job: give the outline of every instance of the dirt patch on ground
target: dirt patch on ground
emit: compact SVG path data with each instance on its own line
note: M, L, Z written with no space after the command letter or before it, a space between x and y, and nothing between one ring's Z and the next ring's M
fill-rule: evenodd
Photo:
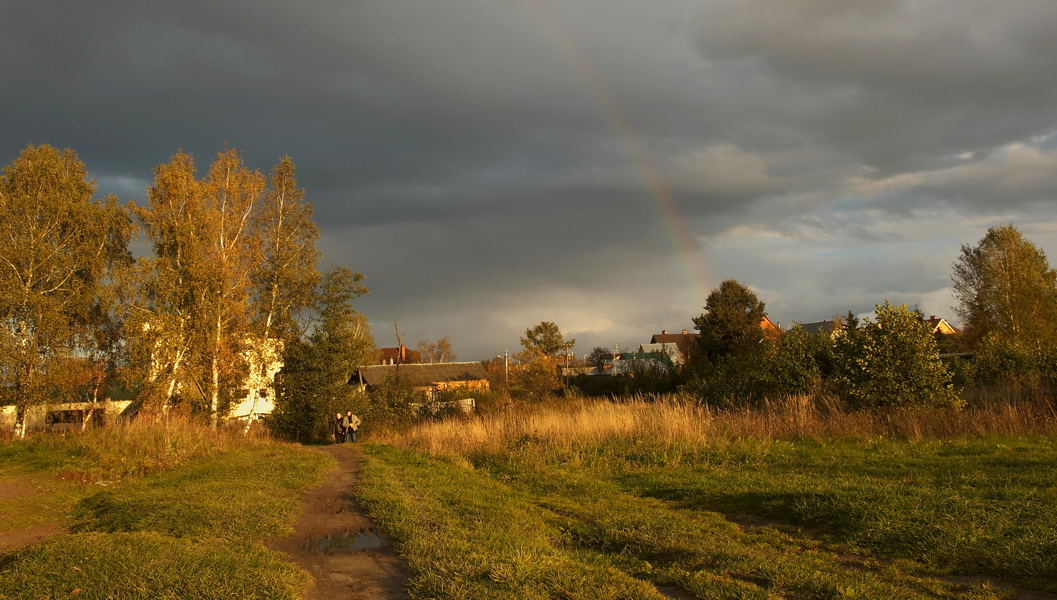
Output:
M0 500L5 500L16 499L31 496L37 493L35 489L16 480L7 480L5 481L0 481Z
M65 532L60 523L49 523L42 525L20 529L0 531L0 554L4 554L20 548L28 546Z
M307 596L308 600L357 599L409 599L405 590L410 573L402 559L397 555L392 545L366 516L353 497L353 490L362 456L355 444L330 445L322 449L337 458L338 467L327 474L325 482L302 496L303 510L290 536L273 542L269 546L289 555L293 561L311 574L315 581Z
M5 529L0 526L0 554L4 554L23 547L31 545L53 536L65 532L62 523L55 522L17 529ZM17 480L0 481L0 500L17 500L32 497L39 493L36 487Z

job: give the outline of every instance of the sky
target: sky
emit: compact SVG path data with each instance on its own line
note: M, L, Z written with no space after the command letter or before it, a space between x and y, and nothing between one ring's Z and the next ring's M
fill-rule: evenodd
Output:
M321 266L345 265L364 274L372 293L358 302L380 346L396 346L394 319L406 344L449 336L459 360L477 360L516 350L527 327L552 320L584 355L596 346L634 348L662 330L691 329L710 291L731 277L755 290L773 320L787 326L848 313L867 314L886 300L954 321L950 272L963 244L975 245L991 226L1013 223L1050 255L1057 253L1057 1L1047 0L514 0L115 1L0 0L0 164L10 164L29 143L75 149L103 193L142 203L156 167L181 149L192 154L201 174L224 147L240 148L248 165L267 173L284 154L292 158L320 228Z

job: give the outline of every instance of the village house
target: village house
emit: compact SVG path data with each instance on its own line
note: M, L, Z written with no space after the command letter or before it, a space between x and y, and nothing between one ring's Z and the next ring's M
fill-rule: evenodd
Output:
M932 335L953 335L959 333L959 330L942 318L938 318L936 315L932 315L924 321L930 326Z
M659 334L653 334L649 345L643 345L639 351L653 352L658 351L671 356L673 361L677 361L677 364L684 364L693 350L701 333L690 333L686 328L679 333L670 334L666 329ZM774 339L781 333L781 328L771 320L768 316L764 315L761 320L760 326L765 338ZM674 346L677 350L678 357L670 350Z
M373 365L360 367L353 375L349 383L360 386L361 390L368 391L379 386L388 377L395 373L406 379L416 391L431 399L439 392L461 389L488 391L490 386L487 372L481 362L454 362L456 363Z
M411 404L413 408L427 414L437 414L446 409L450 409L465 413L473 412L477 406L474 397L460 398L446 402L438 401L441 393L456 390L463 390L468 393L479 391L487 392L490 388L487 371L481 362L456 362L456 363L371 365L360 367L348 382L353 385L358 385L362 391L371 391L395 374L406 379L416 393L421 395L423 402Z
M816 322L798 324L802 330L808 333L826 333L833 337L837 336L842 328L844 323L843 319L838 318L834 320L824 320ZM946 320L932 314L928 319L923 320L929 327L932 334L940 337L959 333L959 330Z
M274 412L274 384L276 375L283 367L282 353L283 345L280 340L271 339L255 342L248 340L252 346L243 355L247 362L248 372L242 388L238 390L232 402L227 418L242 421L255 421Z
M843 321L839 320L822 320L822 321L807 323L800 323L799 326L804 332L814 334L824 333L834 337L843 326Z
M671 334L666 330L662 330L661 334L654 334L651 338L649 345L655 347L659 345L670 353L673 346L679 356L678 360L680 364L685 363L689 355L693 352L693 348L701 334L697 333L691 333L684 329L679 333Z

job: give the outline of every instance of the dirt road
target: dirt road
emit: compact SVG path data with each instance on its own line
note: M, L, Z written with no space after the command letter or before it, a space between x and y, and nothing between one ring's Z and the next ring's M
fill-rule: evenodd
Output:
M337 459L339 467L328 473L324 483L302 496L303 511L295 525L293 534L268 545L283 552L314 577L315 583L307 596L308 600L365 599L409 599L405 591L409 575L407 567L394 550L391 543L374 526L357 504L352 493L362 457L358 448L352 443L322 448Z

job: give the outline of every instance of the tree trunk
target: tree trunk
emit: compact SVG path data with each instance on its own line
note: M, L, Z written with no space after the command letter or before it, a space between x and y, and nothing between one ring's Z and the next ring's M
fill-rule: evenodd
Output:
M213 428L218 427L219 415L219 394L220 374L219 369L220 353L222 341L222 321L220 315L217 316L214 343L214 351L211 363L211 379L212 387L210 395L210 423Z

